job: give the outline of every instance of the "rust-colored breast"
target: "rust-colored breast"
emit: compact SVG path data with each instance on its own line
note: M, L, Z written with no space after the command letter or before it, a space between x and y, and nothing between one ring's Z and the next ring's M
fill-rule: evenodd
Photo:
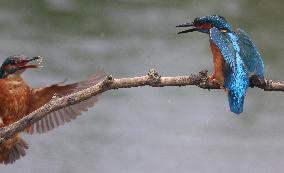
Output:
M214 70L214 76L215 78L222 87L224 84L224 70L223 72L224 66L224 61L223 57L220 52L217 46L210 40L210 45L213 56Z
M15 78L10 78L0 79L0 116L4 124L4 126L8 125L18 120L27 114L28 108L29 107L30 89L26 83L19 77L13 77Z

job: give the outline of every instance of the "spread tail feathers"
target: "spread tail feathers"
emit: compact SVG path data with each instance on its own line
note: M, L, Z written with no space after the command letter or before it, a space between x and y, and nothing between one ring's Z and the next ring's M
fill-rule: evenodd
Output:
M245 93L243 93L237 92L233 90L229 90L228 95L228 99L231 112L238 114L242 113L243 111L243 107L244 103Z
M13 138L0 145L0 163L9 164L13 163L21 157L25 156L26 155L26 151L24 150L28 149L28 145L24 140L17 136Z

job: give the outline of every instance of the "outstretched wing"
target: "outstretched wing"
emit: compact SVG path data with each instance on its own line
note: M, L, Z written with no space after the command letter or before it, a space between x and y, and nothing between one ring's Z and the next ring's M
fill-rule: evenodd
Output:
M219 49L224 59L225 64L224 67L224 86L229 90L228 95L229 102L231 111L238 114L242 112L245 94L248 87L249 82L248 75L245 65L241 57L240 50L237 40L237 36L232 32L221 32L216 28L214 27L210 29L210 38L213 42Z
M241 56L250 74L256 74L260 79L264 80L264 64L261 56L258 50L253 42L244 30L243 30L239 28L237 30L238 38L238 42L240 46L241 50Z
M47 87L41 88L36 88L31 90L31 94L30 105L29 113L30 113L39 108L51 100L55 96L61 97L87 88L100 82L106 75L101 71L100 71L93 75L90 79L76 83L65 85L55 84ZM82 111L87 111L88 108L93 106L97 100L97 95L91 98L79 103L66 107L50 113L27 129L26 131L30 134L37 133L43 133L53 129L65 123L70 121L80 115Z

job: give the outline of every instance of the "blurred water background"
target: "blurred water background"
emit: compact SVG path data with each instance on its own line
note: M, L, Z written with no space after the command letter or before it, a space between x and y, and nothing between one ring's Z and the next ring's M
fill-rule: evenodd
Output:
M43 135L23 136L30 146L27 155L12 165L1 166L0 173L48 173L52 172L85 173L171 173L175 172L182 173L192 172L196 173L283 172L284 168L284 95L280 92L264 92L259 89L249 89L245 103L244 113L239 116L230 113L227 103L227 98L223 91L210 91L192 87L179 87L157 88L144 87L139 88L115 90L104 93L95 107L71 123ZM30 0L24 1L2 0L0 4L0 57L2 62L8 55L23 54L30 56L39 55L46 57L43 70L31 70L23 75L29 84L35 87L59 82L67 78L69 82L84 79L100 68L116 77L127 77L145 75L150 68L155 68L164 76L184 75L197 72L206 68L212 71L212 60L207 35L199 33L177 35L176 25L193 20L196 17L211 14L218 14L227 18L235 28L241 27L249 33L262 53L266 67L266 76L275 80L283 80L284 28L284 1L246 0L210 0L196 0L172 1L166 0L108 0L102 1L92 0Z

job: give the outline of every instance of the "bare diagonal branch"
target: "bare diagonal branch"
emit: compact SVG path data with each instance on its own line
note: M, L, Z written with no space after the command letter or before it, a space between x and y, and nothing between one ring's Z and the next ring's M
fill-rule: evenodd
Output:
M139 77L125 78L115 79L109 75L106 79L91 87L75 93L59 98L55 98L40 108L31 113L20 120L10 125L0 129L0 144L14 136L17 133L22 131L29 126L42 118L49 113L57 110L67 106L75 104L100 94L109 90L123 88L129 88L143 86L159 87L172 86L181 86L194 85L204 89L220 89L219 83L215 82L208 82L207 70L203 70L197 74L192 74L188 76L162 77L154 70L150 70L148 74L144 76ZM265 91L284 91L284 82L274 82L270 80L261 81L255 76L250 76L250 87L257 87L262 89Z

